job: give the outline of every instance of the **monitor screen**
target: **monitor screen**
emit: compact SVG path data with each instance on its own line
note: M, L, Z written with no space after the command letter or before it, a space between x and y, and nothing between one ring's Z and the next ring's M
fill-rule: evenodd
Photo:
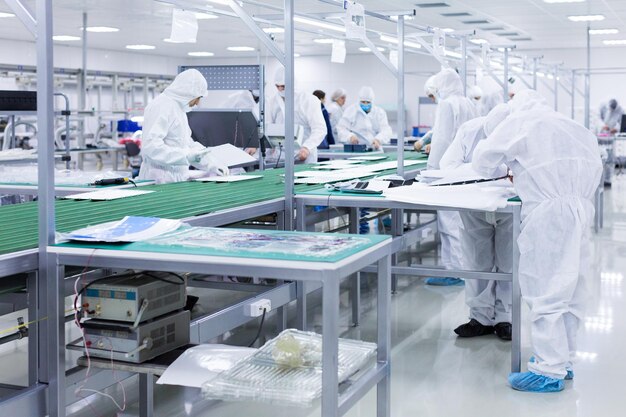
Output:
M626 133L626 115L622 115L620 131L622 133Z
M216 146L228 143L240 148L253 147L258 147L259 142L257 121L253 114L250 110L203 110L190 111L187 115L190 127L192 131L192 139L206 146Z

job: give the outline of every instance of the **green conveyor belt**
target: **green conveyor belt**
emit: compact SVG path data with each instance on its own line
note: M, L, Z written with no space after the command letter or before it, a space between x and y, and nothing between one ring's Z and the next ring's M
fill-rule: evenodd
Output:
M118 220L128 215L181 219L239 207L283 197L284 187L281 176L283 169L265 170L263 178L254 180L231 183L212 183L188 182L140 187L144 190L153 190L157 192L125 199L98 202L90 201L56 200L56 230L62 232L66 232L94 224ZM0 207L0 255L37 247L38 237L37 202ZM296 192L310 191L321 186L296 185ZM407 153L404 158L414 160L426 158L416 153ZM309 166L299 165L296 170L310 169Z

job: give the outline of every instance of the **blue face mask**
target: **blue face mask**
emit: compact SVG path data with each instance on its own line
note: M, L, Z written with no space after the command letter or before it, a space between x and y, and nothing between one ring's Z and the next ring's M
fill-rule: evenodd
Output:
M363 111L367 113L369 113L372 107L372 104L366 104L360 103L360 106Z

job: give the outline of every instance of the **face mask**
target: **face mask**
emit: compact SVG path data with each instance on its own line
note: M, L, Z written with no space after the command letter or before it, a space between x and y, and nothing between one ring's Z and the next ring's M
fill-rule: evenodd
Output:
M363 111L367 113L369 113L372 107L372 104L366 104L360 103L360 106Z
M280 97L284 98L285 96L285 90L278 90L278 93Z

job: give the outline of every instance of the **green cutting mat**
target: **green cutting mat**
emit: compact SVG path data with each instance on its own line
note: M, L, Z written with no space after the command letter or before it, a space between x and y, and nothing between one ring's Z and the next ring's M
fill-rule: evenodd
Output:
M153 190L157 192L124 199L96 202L92 201L56 200L56 229L61 232L67 232L90 225L119 220L128 215L180 219L202 215L284 197L284 184L282 180L283 169L265 170L263 179L230 183L212 183L188 182L140 187L144 190ZM37 202L0 207L0 255L38 247L38 229ZM297 185L295 189L296 193L319 189L320 185ZM423 155L416 153L406 153L405 159L424 159ZM296 171L310 169L310 165L297 165ZM377 174L394 173L394 169ZM395 154L389 153L390 158L395 158Z

